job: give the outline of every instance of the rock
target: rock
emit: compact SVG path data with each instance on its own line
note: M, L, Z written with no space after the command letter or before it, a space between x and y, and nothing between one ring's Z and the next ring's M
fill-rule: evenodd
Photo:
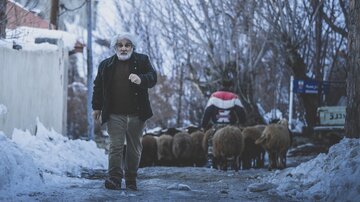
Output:
M255 183L248 186L248 191L253 192L259 192L266 191L270 189L276 188L277 186L277 185L270 183Z
M177 183L173 184L168 187L167 186L167 190L176 190L187 191L191 191L191 189L188 185L182 184L175 184Z

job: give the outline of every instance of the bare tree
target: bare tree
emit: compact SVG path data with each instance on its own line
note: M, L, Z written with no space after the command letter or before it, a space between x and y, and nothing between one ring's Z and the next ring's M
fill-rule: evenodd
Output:
M163 1L153 0L146 1L128 0L117 4L121 26L140 35L145 45L144 50L154 60L159 72L163 74L165 64L172 73L170 79L174 89L184 89L183 96L172 94L170 98L165 99L173 102L171 106L178 106L176 116L186 120L190 115L186 111L193 107L201 108L209 94L218 89L221 80L227 77L233 78L236 84L236 92L240 97L246 109L250 121L246 124L253 124L261 121L257 107L259 101L266 109L283 107L281 111L286 111L288 99L287 94L290 75L294 75L299 79L319 79L328 78L332 68L336 67L343 58L340 53L346 46L346 0L332 0L320 1L316 0L288 1L277 0L257 1L239 0L241 1L221 0L206 1L170 0ZM315 122L318 95L301 94L297 99L304 111L306 121L311 127ZM201 97L202 101L189 99L187 90L195 92ZM193 110L200 114L202 110ZM180 66L182 71L177 71ZM180 80L185 82L181 84Z
M338 5L337 0L321 1L279 1L275 1L269 0L265 5L263 12L259 13L268 23L272 29L270 30L271 34L270 38L274 41L274 45L280 57L280 63L294 75L296 79L317 79L321 80L329 77L328 73L337 62L338 57L332 53L338 53L340 49L346 47L346 44L341 33L347 32L345 23L341 21L344 15L343 11ZM316 112L319 101L319 96L315 94L299 94L298 96L300 103L304 108L305 119L308 126L311 127L316 123ZM326 23L322 23L324 18Z
M360 138L360 119L359 115L360 111L360 91L359 87L360 83L360 66L359 62L360 54L360 2L356 0L350 0L349 15L349 72L347 80L347 107L346 114L345 133L347 137L354 138Z
M259 115L257 111L253 96L251 87L253 84L252 80L256 74L253 74L255 69L259 66L260 59L264 53L264 48L267 40L260 40L259 44L252 43L257 36L257 31L255 26L253 26L255 20L254 15L254 11L257 7L257 3L252 1L200 1L196 3L180 0L176 0L175 6L172 10L178 18L168 23L167 19L175 19L173 18L159 17L159 21L165 25L170 23L181 28L175 32L170 31L171 37L181 41L180 43L186 45L180 49L187 62L189 70L187 77L200 88L205 97L215 90L219 89L221 81L226 78L230 78L234 79L236 86L236 93L239 94L249 114L255 119L259 120ZM254 119L251 124L255 124ZM246 39L245 44L243 39ZM169 34L169 32L163 34Z
M315 45L314 51L315 49L313 68L315 72L316 78L318 80L322 80L322 69L321 58L322 50L321 52L322 46L322 32L323 28L322 25L323 17L322 19L323 11L323 4L319 1L321 0L312 0L313 11L315 20L315 41L314 45Z

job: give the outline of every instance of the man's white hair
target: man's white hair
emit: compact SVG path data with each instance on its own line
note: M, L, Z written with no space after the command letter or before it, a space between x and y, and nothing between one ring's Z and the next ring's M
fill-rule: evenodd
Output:
M122 32L117 34L112 38L110 46L115 50L116 50L116 44L119 40L126 39L130 41L131 41L132 44L134 49L135 51L135 49L138 45L138 39L136 35L128 32Z

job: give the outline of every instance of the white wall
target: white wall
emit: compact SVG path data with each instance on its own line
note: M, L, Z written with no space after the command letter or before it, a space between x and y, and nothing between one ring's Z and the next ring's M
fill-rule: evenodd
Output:
M48 128L52 128L56 131L63 134L66 132L66 118L67 96L67 68L68 54L62 47L57 50L15 50L4 47L0 47L0 104L5 105L6 109L6 113L0 113L0 131L4 131L7 136L11 137L14 128L25 130L28 129L33 135L35 131L36 121L36 117Z

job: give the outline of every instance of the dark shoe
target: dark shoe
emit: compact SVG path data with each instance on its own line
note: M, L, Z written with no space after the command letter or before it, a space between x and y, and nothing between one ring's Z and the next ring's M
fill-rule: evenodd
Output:
M138 191L137 190L136 180L129 180L125 182L126 184L126 189L127 189L134 191Z
M121 188L121 178L120 180L112 177L108 178L105 181L105 188L107 189L116 190L120 190Z

